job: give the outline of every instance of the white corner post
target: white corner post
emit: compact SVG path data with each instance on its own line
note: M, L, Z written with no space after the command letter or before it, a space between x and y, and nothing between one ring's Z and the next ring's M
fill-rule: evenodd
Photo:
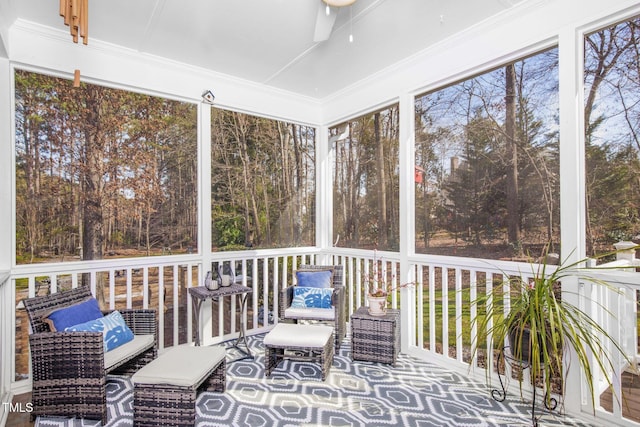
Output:
M415 141L414 96L409 93L403 93L399 99L399 227L400 283L416 282L415 269L408 258L415 253L415 154ZM401 351L407 353L409 348L416 345L416 329L417 310L421 303L416 301L416 292L414 286L401 289L400 303L401 315Z
M211 151L211 105L201 102L198 106L198 145L199 153L198 157L199 167L198 181L199 195L198 206L200 227L199 225L198 248L202 267L199 271L198 279L198 285L204 284L205 275L211 268L212 257L211 194L211 176L212 172ZM212 327L212 300L208 299L202 302L199 319L201 344L206 345L211 343L213 334ZM189 300L188 307L188 319L192 318L191 309L192 305ZM192 338L192 331L189 330L188 336Z
M9 278L9 274L14 258L13 251L15 235L12 231L14 204L12 193L12 187L14 180L12 176L14 155L12 130L14 128L12 124L13 119L12 108L13 103L12 92L12 70L8 59L0 58L0 132L4 135L0 137L0 151L7 154L0 157L0 207L0 248L0 334L3 338L0 342L0 402L11 402L12 393L11 388L15 363L11 360L15 349L15 340L13 336L15 329L15 299L13 283ZM3 404L0 410L0 426L5 424L8 414L7 405Z
M333 209L332 148L329 144L329 128L324 125L317 127L316 142L316 219L315 227L316 245L321 251L321 255L316 261L317 264L328 264L333 263L330 250L333 245Z
M567 263L573 263L585 258L585 224L586 220L585 183L585 144L584 125L583 44L582 35L571 25L560 31L559 42L559 66L560 166L560 227L562 248L561 259ZM570 393L565 393L564 402L567 412L576 414L581 411L582 405L589 404L586 398L585 388L574 350L570 349L564 356L564 368L574 367L564 372L567 374L565 388ZM577 277L568 277L562 280L562 300L579 306L580 284Z

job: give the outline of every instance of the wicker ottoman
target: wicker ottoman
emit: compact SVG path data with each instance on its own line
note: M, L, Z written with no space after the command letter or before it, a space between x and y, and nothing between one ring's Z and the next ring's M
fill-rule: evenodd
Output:
M182 345L171 348L154 360L142 368L131 377L134 385L134 426L193 426L195 422L196 411L195 406L197 393L201 390L224 392L226 384L226 353L223 347L194 347L186 345Z
M265 375L269 377L278 364L284 359L310 362L319 364L321 368L322 381L326 379L333 361L334 351L334 331L332 327L321 325L308 325L279 323L264 337L265 355Z
M353 313L350 320L351 332L352 360L377 362L391 364L395 365L400 348L400 310L388 309L386 315L380 316L374 316L370 315L366 307L361 307Z

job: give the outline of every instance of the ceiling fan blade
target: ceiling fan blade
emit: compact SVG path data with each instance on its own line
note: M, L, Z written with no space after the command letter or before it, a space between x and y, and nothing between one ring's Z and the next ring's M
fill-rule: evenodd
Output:
M316 17L316 21L314 33L313 41L316 42L326 41L330 36L336 19L337 13L334 9L332 9L330 15L326 16L326 5L322 1L318 1L318 7Z

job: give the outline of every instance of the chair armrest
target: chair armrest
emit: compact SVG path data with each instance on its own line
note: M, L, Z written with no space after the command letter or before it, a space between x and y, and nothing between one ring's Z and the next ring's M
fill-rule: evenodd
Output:
M101 332L47 332L31 334L29 337L31 356L33 381L67 378L104 378L105 373L104 364L104 357L103 336Z
M332 304L336 311L335 318L338 323L344 324L346 320L345 315L345 287L335 287L332 296Z
M293 299L294 290L295 286L291 286L287 287L280 292L279 299L279 311L278 309L279 316L279 320L284 320L284 313L286 309L290 307Z
M332 304L333 306L344 305L345 292L345 288L343 287L335 287L332 296Z
M150 309L122 309L124 310L119 310L127 324L134 334L139 335L144 335L151 334L157 337L158 323L156 310Z

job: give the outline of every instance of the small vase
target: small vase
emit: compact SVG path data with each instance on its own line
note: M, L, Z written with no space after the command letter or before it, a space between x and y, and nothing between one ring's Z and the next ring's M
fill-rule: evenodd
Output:
M227 287L233 284L232 276L228 275L222 275L221 280L221 286L223 287Z
M386 315L387 311L387 296L381 297L368 296L368 300L369 304L368 311L370 315L375 316L382 316Z
M218 288L218 281L212 279L212 272L208 270L205 280L205 287L209 290L217 290Z

